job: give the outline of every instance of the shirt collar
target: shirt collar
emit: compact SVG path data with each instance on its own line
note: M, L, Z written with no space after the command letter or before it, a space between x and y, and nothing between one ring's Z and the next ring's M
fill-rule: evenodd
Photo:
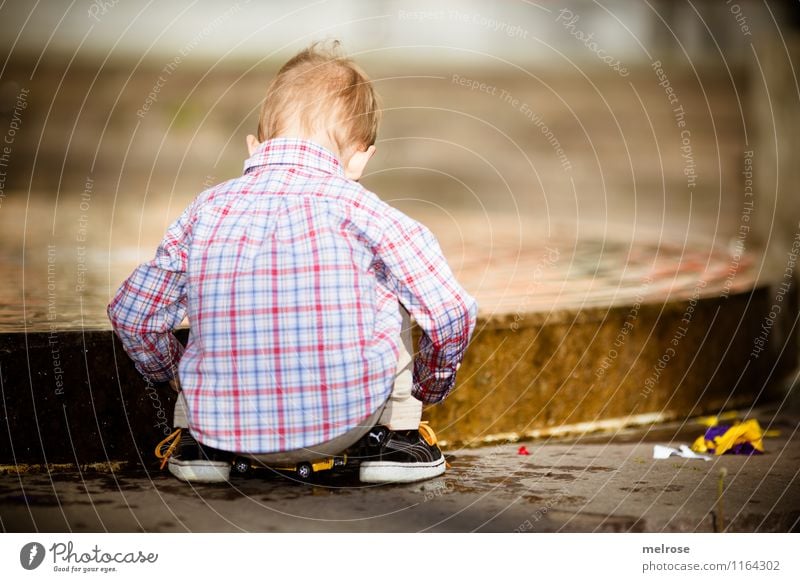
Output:
M274 138L261 143L252 156L244 162L244 174L255 168L263 166L300 166L315 169L327 173L344 176L343 168L334 154L329 150L311 141L295 138Z

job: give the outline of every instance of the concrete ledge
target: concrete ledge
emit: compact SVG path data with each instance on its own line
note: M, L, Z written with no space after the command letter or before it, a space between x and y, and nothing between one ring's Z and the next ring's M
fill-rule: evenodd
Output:
M34 464L73 463L79 465L107 461L152 462L154 447L171 429L174 394L167 385L147 383L132 364L112 331L86 331L49 332L0 334L0 396L2 400L0 428L0 464ZM178 336L185 340L188 330L181 330Z
M425 411L442 439L452 443L471 444L597 430L685 417L751 404L775 396L769 389L797 365L797 295L789 298L760 355L751 353L775 294L771 288L764 286L745 292L718 297L618 307L494 317L481 323L460 373L458 387L444 403Z
M782 320L775 324L765 350L756 358L749 356L775 293L765 286L721 298L640 305L631 319L633 307L597 308L483 317L459 376L459 385L446 403L428 408L426 414L444 441L470 444L593 430L713 412L770 398L769 386L796 365L797 344L794 338L797 309L783 311ZM79 466L111 460L153 464L153 447L169 432L174 398L168 386L149 384L139 375L111 331L79 331L0 334L0 414L0 465L73 463ZM671 346L674 350L663 367L659 362ZM681 323L691 306L691 324ZM180 330L178 336L185 342L188 330ZM796 307L796 296L787 302Z

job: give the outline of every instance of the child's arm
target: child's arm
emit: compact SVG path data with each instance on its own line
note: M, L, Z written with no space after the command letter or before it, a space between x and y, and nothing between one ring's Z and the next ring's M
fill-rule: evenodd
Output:
M183 352L183 347L172 332L185 316L187 306L185 284L185 276L187 257L187 237L192 221L192 205L171 225L157 251L154 259L139 266L121 286L108 308L108 316L127 353L134 361L138 370L153 381L165 382L177 377L177 365Z
M423 333L414 362L414 382L413 395L423 402L434 403L443 400L454 387L456 374L476 323L477 303L457 282L448 265L433 234L426 227L401 214L391 218L378 252L387 270L387 282L396 289L400 301L416 320Z

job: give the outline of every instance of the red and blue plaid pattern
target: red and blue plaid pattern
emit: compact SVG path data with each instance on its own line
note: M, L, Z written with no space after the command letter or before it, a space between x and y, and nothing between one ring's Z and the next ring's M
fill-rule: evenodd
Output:
M309 141L281 138L265 142L245 164L244 175L203 192L169 228L152 261L140 265L122 285L107 310L113 327L140 371L156 382L173 378L176 365L188 406L191 431L201 443L227 451L265 453L313 446L343 434L375 411L389 396L396 371L401 320L398 301L413 315L423 332L414 364L414 395L425 403L441 401L453 388L456 372L475 325L476 303L457 283L431 232L346 177L333 153ZM190 335L185 351L171 331L188 315Z

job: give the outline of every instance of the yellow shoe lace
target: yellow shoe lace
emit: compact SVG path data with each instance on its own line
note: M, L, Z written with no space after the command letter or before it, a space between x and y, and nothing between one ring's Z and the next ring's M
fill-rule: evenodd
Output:
M419 431L422 438L426 441L429 446L435 446L438 441L437 437L435 433L427 421L421 421L419 427Z
M172 454L179 444L182 431L181 427L177 429L164 439L156 446L155 455L157 458L162 460L159 468L163 470ZM164 450L162 450L168 443L170 445Z
M421 421L419 427L419 432L422 437L429 446L435 446L438 442L438 438L433 430L427 421ZM448 470L452 467L449 462L445 461L445 465Z

